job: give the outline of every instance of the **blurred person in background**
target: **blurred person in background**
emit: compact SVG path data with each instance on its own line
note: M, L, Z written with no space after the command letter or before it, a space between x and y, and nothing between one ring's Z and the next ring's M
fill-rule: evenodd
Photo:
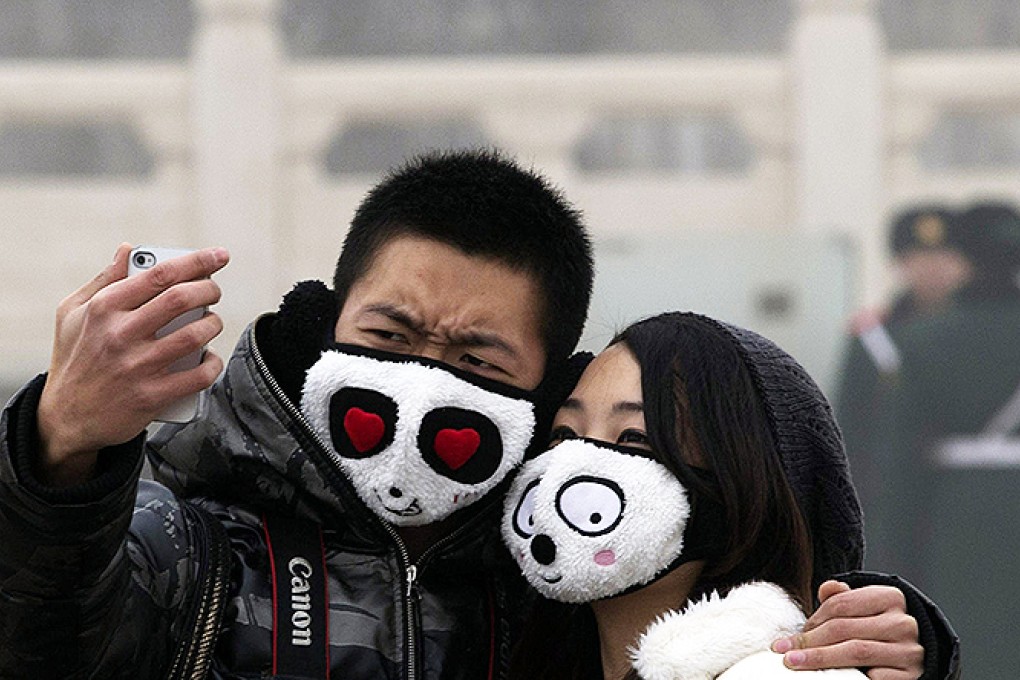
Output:
M878 449L872 439L879 396L884 384L895 380L900 367L899 351L889 332L898 326L942 311L952 304L952 295L970 276L970 262L959 246L961 226L951 210L940 204L914 206L901 212L894 219L889 236L889 246L894 258L895 271L901 287L888 308L883 310L864 309L851 320L851 335L834 401L837 417L843 432L848 456L865 514L874 503L873 497L884 492L875 457ZM888 557L882 553L883 546L869 544L867 559L868 565L885 564Z
M955 222L953 212L944 206L930 205L907 210L899 215L894 222L890 236L890 248L894 258L895 266L902 288L881 320L888 325L908 321L941 311L950 303L953 294L969 277L971 265L959 245L959 228Z
M1014 628L1020 589L1015 574L1015 561L1020 552L1020 494L1020 439L1015 435L1020 428L1020 291L1016 285L1020 264L1020 214L1010 205L984 202L975 204L960 214L959 246L973 264L970 280L954 296L954 304L937 314L898 326L890 331L900 356L899 378L889 388L872 425L878 438L874 443L883 492L868 510L869 544L884 556L883 568L905 575L943 603L968 645L968 667L977 679L994 680L1016 677L1020 652L1015 644L1001 644Z

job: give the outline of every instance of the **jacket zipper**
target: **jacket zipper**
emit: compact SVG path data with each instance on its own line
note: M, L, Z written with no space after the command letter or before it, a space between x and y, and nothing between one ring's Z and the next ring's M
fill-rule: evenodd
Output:
M419 634L418 609L419 593L418 580L425 563L438 551L455 540L478 522L483 513L473 518L425 550L416 562L412 562L405 544L393 526L381 520L371 511L368 516L390 537L398 551L399 563L404 572L403 602L405 614L406 679L417 680L417 651ZM337 470L341 469L337 455L328 447L298 408L291 402L269 370L256 342L255 323L248 328L248 337L251 353L259 372L278 402L309 438L314 446L331 461Z
M417 676L417 641L419 624L418 619L418 599L420 595L417 586L418 567L412 563L405 571L406 583L406 589L404 595L406 618L407 679L414 680Z
M412 598L418 596L417 583L418 567L413 564L405 544L394 528L378 519L374 514L369 513L370 518L388 535L398 550L399 565L404 572L405 586L402 597L405 615L406 679L417 680L417 622L416 603ZM252 355L259 372L278 402L309 438L313 445L332 462L337 470L341 469L338 457L324 442L305 417L284 392L270 372L257 344L254 324L248 329L249 343L252 349Z
M225 600L229 559L229 543L222 527L206 520L205 511L194 509L189 514L198 527L193 540L198 552L198 562L202 567L198 574L201 590L194 609L193 623L197 628L174 659L167 678L171 680L205 680L219 631ZM186 509L190 506L181 506Z
M420 627L418 605L420 601L420 593L418 587L418 579L425 566L431 557L465 533L475 522L469 521L435 543L425 550L416 562L411 563L409 555L404 548L402 541L396 531L386 525L401 548L402 556L406 561L405 578L406 587L404 592L405 606L407 621L407 639L408 659L407 676L408 680L416 680L417 674L417 641Z

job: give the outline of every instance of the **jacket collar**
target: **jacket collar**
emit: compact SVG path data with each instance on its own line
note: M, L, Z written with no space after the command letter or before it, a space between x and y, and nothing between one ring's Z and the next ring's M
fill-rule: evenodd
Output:
M343 528L343 539L378 547L393 536L363 503L347 479L329 462L322 445L296 406L282 390L266 364L258 344L256 327L271 321L272 315L263 315L246 329L236 346L223 373L209 391L203 417L188 424L162 426L149 440L148 453L155 478L183 498L209 497L304 518L334 528ZM481 514L486 514L485 532L499 533L488 525L496 522L498 513L486 512L502 495L502 487L490 493L491 497L465 509L453 526L460 526Z

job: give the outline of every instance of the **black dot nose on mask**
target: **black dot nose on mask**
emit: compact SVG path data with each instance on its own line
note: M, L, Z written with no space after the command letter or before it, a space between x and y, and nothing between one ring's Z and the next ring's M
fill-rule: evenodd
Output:
M554 562L556 554L556 548L555 544L551 538L544 534L537 534L532 540L530 546L530 550L535 560L542 565L548 565Z

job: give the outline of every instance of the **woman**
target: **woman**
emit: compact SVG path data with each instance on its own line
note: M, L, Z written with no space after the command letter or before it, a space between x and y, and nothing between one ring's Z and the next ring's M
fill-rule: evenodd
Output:
M737 663L778 636L793 633L811 611L812 563L821 575L855 566L861 557L860 514L849 482L838 434L826 401L800 366L776 346L758 335L695 314L667 313L627 328L590 364L553 422L553 449L523 467L507 499L503 536L529 581L549 600L541 601L516 656L515 678L644 678L648 680L715 677L735 665L724 677L768 678L788 673L779 655L766 652ZM809 527L794 495L805 485L819 489L800 496L813 504L814 526ZM823 671L835 677L864 677L857 670Z

